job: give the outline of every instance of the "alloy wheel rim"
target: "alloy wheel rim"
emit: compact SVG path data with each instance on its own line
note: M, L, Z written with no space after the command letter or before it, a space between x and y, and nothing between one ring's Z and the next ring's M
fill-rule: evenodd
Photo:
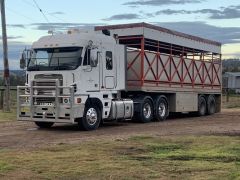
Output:
M96 122L98 121L97 113L96 109L92 108L91 108L87 111L86 115L86 119L89 125L93 125L97 123Z
M143 111L144 117L148 119L149 118L151 117L151 113L152 113L151 109L151 105L149 103L145 103L147 104L144 104Z
M166 107L164 103L160 103L158 108L158 112L160 116L160 117L164 117L166 113Z

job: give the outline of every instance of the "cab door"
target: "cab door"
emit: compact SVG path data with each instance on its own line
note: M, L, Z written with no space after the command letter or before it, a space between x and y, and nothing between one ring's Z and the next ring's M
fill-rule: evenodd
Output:
M104 53L103 58L103 76L105 89L115 89L116 87L116 64L114 56L114 51L113 46L108 46L103 53Z

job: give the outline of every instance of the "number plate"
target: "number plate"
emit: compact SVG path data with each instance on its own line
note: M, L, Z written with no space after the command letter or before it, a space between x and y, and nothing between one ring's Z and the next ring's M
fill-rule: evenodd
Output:
M30 112L30 108L28 107L23 107L22 109L21 107L21 112Z

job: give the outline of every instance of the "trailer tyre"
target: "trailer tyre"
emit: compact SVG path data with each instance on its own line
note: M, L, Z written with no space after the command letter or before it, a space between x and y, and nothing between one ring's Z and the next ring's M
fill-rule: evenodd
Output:
M157 100L155 104L155 119L158 121L162 121L166 120L167 116L168 118L169 112L168 103L165 97L166 96L160 96Z
M142 123L147 123L152 121L153 117L154 110L153 108L153 104L151 100L151 97L145 97L140 104L140 111L137 116L139 122L140 121Z
M203 116L206 115L207 109L207 105L205 97L201 95L200 97L199 95L198 104L198 114L199 116Z
M214 114L216 111L216 101L214 95L209 95L207 102L207 114L210 115Z
M78 123L79 127L83 130L88 131L95 130L99 127L101 120L101 113L99 109L96 105L86 105L84 114L83 118L80 119Z
M52 127L54 123L52 122L35 122L36 125L40 128L48 128Z

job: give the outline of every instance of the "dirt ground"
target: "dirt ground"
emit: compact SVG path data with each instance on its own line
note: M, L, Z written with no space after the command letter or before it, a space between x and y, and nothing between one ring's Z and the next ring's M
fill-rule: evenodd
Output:
M211 116L199 117L195 117L187 115L176 115L163 122L154 122L146 124L142 124L130 122L123 122L106 124L95 131L87 132L78 130L78 126L74 125L57 124L49 129L38 129L33 122L20 122L14 121L12 122L0 123L0 148L28 149L57 144L78 144L82 142L99 139L123 139L131 136L144 135L169 136L176 135L207 135L211 134L218 135L240 135L240 109L224 109L222 112Z

